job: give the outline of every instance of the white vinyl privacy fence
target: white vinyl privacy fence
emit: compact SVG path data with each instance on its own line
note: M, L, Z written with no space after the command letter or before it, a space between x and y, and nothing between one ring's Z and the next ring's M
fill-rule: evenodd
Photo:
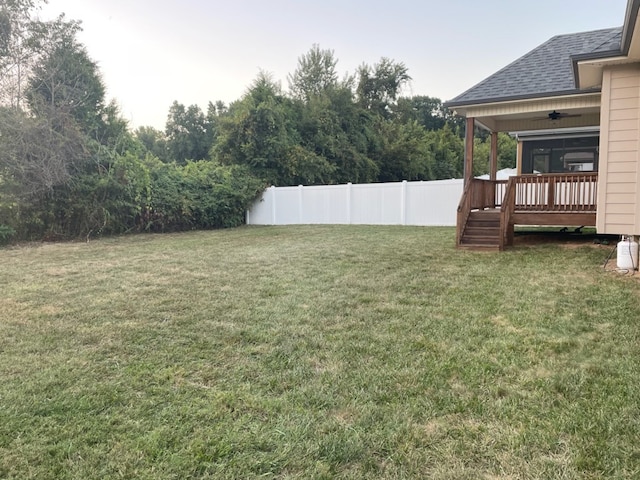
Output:
M457 206L463 191L463 179L458 179L422 182L403 182L368 184L352 184L325 186L269 187L247 213L246 220L249 225L329 224L411 225L430 226L455 226Z

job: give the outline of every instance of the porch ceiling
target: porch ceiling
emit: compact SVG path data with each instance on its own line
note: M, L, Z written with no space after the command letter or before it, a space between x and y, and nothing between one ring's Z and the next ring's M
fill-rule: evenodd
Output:
M479 125L491 131L500 132L568 128L596 126L600 126L600 92L595 93L583 94L565 96L482 104L456 107L455 112L468 118L474 117ZM571 115L555 120L550 120L547 115L553 111Z

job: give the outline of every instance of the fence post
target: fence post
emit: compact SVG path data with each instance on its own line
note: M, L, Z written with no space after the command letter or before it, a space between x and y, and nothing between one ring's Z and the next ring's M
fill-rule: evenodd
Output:
M401 225L406 225L406 205L407 185L407 181L403 179L401 189Z
M272 225L276 225L277 214L276 207L276 187L272 185L270 188L271 195L272 199Z
M347 190L347 206L346 204L347 212L347 223L351 225L351 219L352 215L351 211L352 195L352 183L350 182L346 184Z
M301 185L298 185L298 201L299 203L298 207L299 219L298 223L303 225L303 217L304 213L303 204L303 198L304 194L303 185L299 184Z

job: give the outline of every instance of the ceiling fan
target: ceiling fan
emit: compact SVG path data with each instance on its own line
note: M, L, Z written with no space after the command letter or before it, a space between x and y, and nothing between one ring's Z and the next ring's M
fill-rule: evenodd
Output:
M555 110L553 110L553 111L547 114L547 116L541 117L536 118L535 120L548 120L555 121L564 118L579 117L583 115L577 114L572 114L561 112L559 112Z

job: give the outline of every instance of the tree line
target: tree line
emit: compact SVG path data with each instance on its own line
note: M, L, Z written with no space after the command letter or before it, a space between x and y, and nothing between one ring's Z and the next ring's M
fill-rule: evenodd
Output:
M371 66L364 64L352 75L340 78L337 69L338 62L333 51L315 45L299 58L296 70L289 77L286 91L269 73L261 72L240 99L228 105L210 102L205 113L196 105L186 106L176 101L169 110L164 132L148 127L137 128L135 135L148 151L166 162L184 163L190 160L212 160L224 165L243 165L272 185L323 184L459 178L463 175L464 121L450 113L438 98L426 96L402 97L401 93L411 79L404 63L385 58ZM476 174L487 173L490 147L487 134L479 131L474 152ZM500 135L499 166L503 168L515 165L516 141L506 135Z
M354 74L339 78L335 53L315 45L298 59L297 69L288 76L286 90L268 74L261 71L240 99L227 105L219 101L209 103L205 113L196 105L186 106L176 101L169 108L164 132L151 127L130 128L114 101L108 102L99 69L77 37L81 25L64 17L44 22L36 17L41 0L7 0L0 8L0 242L12 239L62 239L140 231L168 231L241 225L245 210L267 185L325 184L453 178L462 176L463 126L444 107L439 99L426 96L405 97L400 94L411 79L405 64L385 58L371 66L363 64ZM484 173L489 155L488 139L479 135L475 151L477 174ZM500 166L515 164L515 141L502 135Z

